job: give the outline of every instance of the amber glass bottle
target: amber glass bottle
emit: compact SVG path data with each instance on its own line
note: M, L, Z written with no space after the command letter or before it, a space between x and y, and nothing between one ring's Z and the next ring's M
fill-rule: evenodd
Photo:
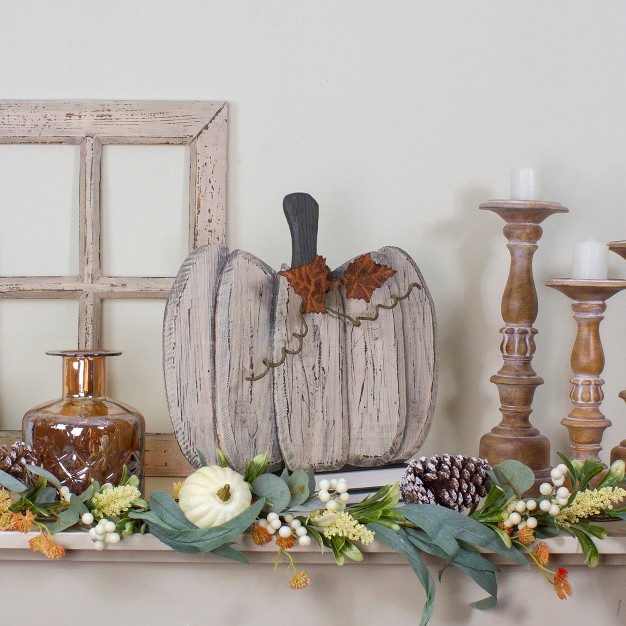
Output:
M143 486L145 424L143 416L133 408L107 398L105 389L106 367L106 357L117 356L121 352L101 351L54 351L46 354L63 357L63 395L61 399L40 405L28 411L23 418L22 429L23 440L34 448L38 455L42 466L53 474L74 493L81 493L92 481L118 483L124 466L127 466L129 473L137 476Z

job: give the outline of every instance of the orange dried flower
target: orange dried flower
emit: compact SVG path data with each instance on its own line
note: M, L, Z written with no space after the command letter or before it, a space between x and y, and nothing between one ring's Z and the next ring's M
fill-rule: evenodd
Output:
M294 536L290 535L289 537L280 537L276 538L275 543L281 548L286 549L290 549L294 547L296 541Z
M519 541L525 545L530 545L535 542L535 538L533 530L527 527L524 527L518 531L518 535L517 537Z
M266 544L271 540L271 536L267 529L261 526L255 526L252 532L252 538L255 544L260 546Z
M3 531L13 530L13 513L7 512L0 515L0 530Z
M505 526L502 521L498 523L499 528L503 530L508 536L512 536L513 534L513 528L509 526L510 527Z
M570 584L568 580L568 572L566 568L559 568L555 574L553 583L555 588L556 593L559 599L565 600L567 596L571 596L573 592Z
M538 564L542 566L546 566L549 561L549 555L550 557L549 551L545 543L539 542L535 548L534 555L537 560Z
M17 531L26 533L32 531L34 527L34 516L30 510L24 514L18 513L13 513L12 518L12 529Z
M65 553L65 548L56 544L48 537L41 532L39 535L29 540L29 545L32 550L43 554L50 559L55 559L63 557Z
M303 589L309 586L311 579L307 572L304 569L295 575L290 579L288 584L291 589Z

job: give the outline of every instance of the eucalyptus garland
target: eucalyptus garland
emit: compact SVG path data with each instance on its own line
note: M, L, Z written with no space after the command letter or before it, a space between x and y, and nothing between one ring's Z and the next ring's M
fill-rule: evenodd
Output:
M315 542L322 552L329 552L340 567L346 560L363 561L368 553L361 548L377 540L406 558L427 595L420 624L428 624L434 608L435 580L424 562L424 553L441 562L440 578L450 565L471 577L488 595L472 605L479 610L497 605L497 568L481 551L496 553L524 568L536 567L563 600L573 593L566 568L549 569L549 551L542 538L568 533L579 541L589 568L600 563L595 539L603 539L607 532L593 521L599 517L626 519L626 507L617 507L625 498L623 461L616 461L599 481L598 477L606 469L598 460L572 461L559 454L562 463L552 470L551 481L540 485L541 497L523 497L534 486L534 472L518 461L508 460L485 472L486 496L464 511L457 510L464 499L443 498L441 503L402 503L399 483L387 485L360 502L351 503L346 479L320 480L317 486L313 470L284 471L279 475L267 472L269 454L258 455L247 465L244 475L220 485L220 469L229 466L220 452L220 465L209 470L200 454L202 468L174 487L173 495L155 490L148 501L142 499L137 478L124 472L119 485L93 483L82 494L72 494L47 469L26 463L27 479L22 480L0 470L0 531L40 532L28 541L31 548L51 559L63 557L65 549L54 542L54 533L72 530L84 532L99 551L131 534L148 532L178 552L211 553L246 564L248 558L232 545L246 533L258 546L275 542L277 554L274 569L283 563L290 570L289 587L302 590L312 583L310 575L296 566L298 546L306 547ZM413 466L408 482L413 490L421 474L415 467L425 471L425 482L438 478L427 473L431 467L441 472L442 457L422 458ZM443 462L453 468L479 465L487 467L484 460L472 460L444 455ZM250 505L232 507L237 488L251 494ZM204 493L198 486L199 473L210 475L214 485ZM212 518L228 521L211 526ZM234 476L230 468L223 476Z

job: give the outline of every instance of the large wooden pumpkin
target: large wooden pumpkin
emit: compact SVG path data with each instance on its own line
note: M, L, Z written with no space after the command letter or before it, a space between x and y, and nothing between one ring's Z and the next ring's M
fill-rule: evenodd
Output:
M326 294L327 308L355 317L377 311L376 304L389 305L395 296L405 295L411 283L418 285L390 311L381 307L377 319L356 325L329 313L301 313L302 300L285 278L253 255L239 249L229 254L223 246L209 245L192 252L181 267L167 303L164 324L164 366L167 398L174 431L183 454L197 467L199 450L209 462L216 462L218 446L234 467L242 470L247 460L259 452L270 451L270 466L276 469L286 464L291 470L311 466L321 471L347 466L370 467L406 460L419 450L429 429L435 402L437 378L434 307L428 289L415 262L401 249L388 246L370 254L374 262L394 269L396 273L374 292L369 303L347 297L345 287L335 287ZM284 199L284 209L291 229L293 248L292 269L316 258L318 204L307 194L291 194ZM256 381L247 380L264 369L263 360L280 362L283 346L292 349L297 342L293 333L303 333L304 323L308 329L300 350ZM333 273L338 280L347 271L349 261Z

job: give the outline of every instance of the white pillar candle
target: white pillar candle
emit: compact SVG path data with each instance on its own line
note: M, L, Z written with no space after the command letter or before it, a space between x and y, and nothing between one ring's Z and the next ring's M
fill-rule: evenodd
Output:
M540 200L541 196L540 178L537 168L531 167L520 167L511 171L510 199L515 200Z
M590 239L575 244L573 254L571 278L575 280L607 280L608 251L608 247L604 244Z

